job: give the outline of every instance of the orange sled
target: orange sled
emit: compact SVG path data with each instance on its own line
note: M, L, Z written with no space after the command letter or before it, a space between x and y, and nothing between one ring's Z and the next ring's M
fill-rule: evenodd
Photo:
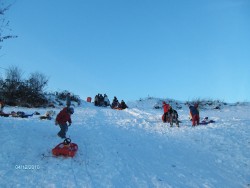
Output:
M58 156L70 157L74 157L78 149L78 145L74 143L71 143L71 139L70 138L66 138L63 143L58 144L53 150L52 148L52 151L53 155Z

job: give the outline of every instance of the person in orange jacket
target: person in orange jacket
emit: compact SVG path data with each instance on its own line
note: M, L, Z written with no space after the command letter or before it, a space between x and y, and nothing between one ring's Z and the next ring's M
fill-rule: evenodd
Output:
M168 104L164 101L162 102L163 106L162 105L164 112L162 120L163 118L163 122L167 122L167 118L168 120L170 116L169 112L170 108L170 105Z
M71 124L72 123L71 116L74 112L74 110L71 106L70 108L66 107L64 108L62 108L64 109L60 111L56 118L56 120L55 124L60 126L60 130L57 135L62 138L66 138L66 133L68 130L68 128ZM67 123L68 121L68 125Z

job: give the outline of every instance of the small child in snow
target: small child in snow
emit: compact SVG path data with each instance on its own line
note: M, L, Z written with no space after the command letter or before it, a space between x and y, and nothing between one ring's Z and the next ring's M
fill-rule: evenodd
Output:
M68 131L68 127L70 126L72 122L71 120L71 116L74 112L74 110L71 106L70 108L66 107L64 109L60 111L56 118L56 120L55 124L57 125L59 124L61 130L59 131L57 135L62 138L66 138L66 132ZM67 123L68 121L68 125Z
M198 104L196 104L198 103L194 104L194 106L189 106L190 112L192 119L192 126L194 126L199 125L200 121L199 112L198 108Z

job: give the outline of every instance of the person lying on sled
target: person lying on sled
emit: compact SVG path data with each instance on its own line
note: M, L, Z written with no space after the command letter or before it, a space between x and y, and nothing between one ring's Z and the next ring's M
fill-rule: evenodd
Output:
M200 123L200 125L206 125L210 123L215 123L215 121L213 120L208 120L208 117L205 117Z

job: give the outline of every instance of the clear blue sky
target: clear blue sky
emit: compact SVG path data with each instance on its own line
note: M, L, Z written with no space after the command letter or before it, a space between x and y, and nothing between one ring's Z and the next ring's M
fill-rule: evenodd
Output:
M18 35L17 39L6 40L0 52L0 67L7 68L11 65L17 65L28 75L33 72L40 71L50 78L47 91L53 91L66 89L78 95L85 100L87 96L93 97L98 93L107 93L111 100L115 95L120 100L133 100L148 96L170 98L179 100L208 99L219 99L227 102L250 101L250 0L244 0L97 0L45 0L39 1L17 0L6 15L10 22L12 33ZM4 74L4 70L0 69L0 73Z

